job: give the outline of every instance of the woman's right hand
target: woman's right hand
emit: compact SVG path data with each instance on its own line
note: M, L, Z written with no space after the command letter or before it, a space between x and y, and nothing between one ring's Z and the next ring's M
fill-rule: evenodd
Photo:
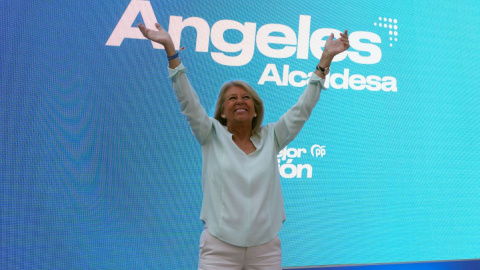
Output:
M158 23L155 23L155 25L158 30L158 31L152 29L146 28L142 23L138 23L138 27L142 33L146 38L158 43L162 45L166 48L171 46L172 47L173 47L173 43L171 38L168 32L161 27Z
M166 52L168 57L175 56L176 52L173 42L169 33L165 30L156 22L155 25L158 31L152 29L146 28L143 24L139 23L138 26L143 35L147 38L164 46ZM169 59L169 67L173 69L180 65L180 62L177 56L176 58Z

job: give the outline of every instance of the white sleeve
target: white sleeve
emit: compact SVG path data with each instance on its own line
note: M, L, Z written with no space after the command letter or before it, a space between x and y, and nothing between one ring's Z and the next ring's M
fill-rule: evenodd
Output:
M212 119L208 117L208 115L203 107L200 103L198 96L191 85L186 75L186 69L182 63L174 69L168 68L169 73L169 77L172 81L173 88L181 107L181 112L185 115L194 135L199 143L203 145L211 134L212 126Z
M281 150L285 147L297 136L304 124L308 119L312 111L319 99L321 90L325 89L324 84L325 80L313 73L303 93L295 105L288 110L285 114L281 116L279 120L275 125L274 131L275 135L275 139L278 147L277 151Z

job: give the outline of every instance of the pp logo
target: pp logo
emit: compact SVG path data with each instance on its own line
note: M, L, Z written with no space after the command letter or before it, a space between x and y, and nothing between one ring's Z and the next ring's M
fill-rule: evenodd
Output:
M315 157L324 157L325 153L326 155L326 151L325 147L327 146L321 146L317 144L313 145L312 144L311 151L311 155Z

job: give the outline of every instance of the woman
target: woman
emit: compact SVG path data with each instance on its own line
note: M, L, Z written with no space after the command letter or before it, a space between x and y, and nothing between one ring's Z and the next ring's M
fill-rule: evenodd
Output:
M196 138L201 145L203 161L202 181L203 199L201 217L205 225L200 241L200 250L199 269L281 269L281 251L278 233L286 219L284 209L277 159L277 154L294 139L311 113L318 100L333 57L350 48L346 29L339 39L333 40L333 33L327 40L319 63L304 92L295 105L291 108L275 123L261 126L264 113L263 102L253 88L245 82L239 81L228 82L222 86L216 106L214 118L210 118L200 103L198 97L187 79L185 67L179 60L170 35L157 23L157 30L149 29L139 23L139 28L145 37L164 46L169 62L169 72L175 93L180 103L182 112L186 117Z

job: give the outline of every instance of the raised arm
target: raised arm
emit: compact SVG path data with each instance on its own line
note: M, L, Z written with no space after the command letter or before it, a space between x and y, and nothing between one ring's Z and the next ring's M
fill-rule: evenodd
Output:
M324 80L330 69L330 65L334 57L338 54L348 49L349 48L348 33L346 29L345 32L340 34L340 39L333 40L333 32L326 42L323 53L321 57L314 73L311 77L304 92L295 105L288 110L285 114L281 116L279 120L275 125L275 138L277 143L278 151L282 149L295 138L300 131L304 124L308 119L314 107L319 100L321 89L325 89L324 84Z
M147 38L164 46L169 63L169 74L172 81L173 88L181 107L181 112L185 115L194 135L200 144L204 144L209 136L212 128L212 123L205 110L201 105L198 96L191 85L185 73L186 69L179 60L172 40L168 32L163 29L158 23L155 23L157 30L149 29L140 23L138 26L143 35Z

